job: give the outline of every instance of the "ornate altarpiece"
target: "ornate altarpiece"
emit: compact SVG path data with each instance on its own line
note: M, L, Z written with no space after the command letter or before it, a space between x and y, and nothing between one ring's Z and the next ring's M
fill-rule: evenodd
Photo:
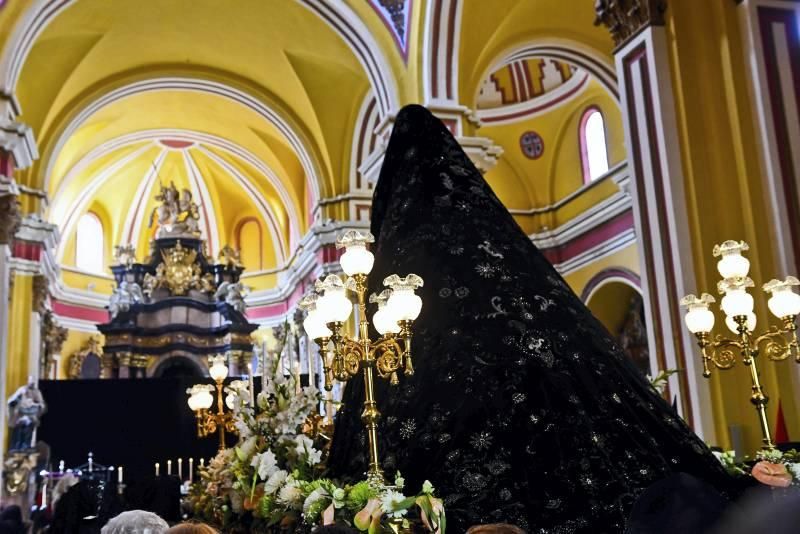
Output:
M226 246L221 250L219 263L212 263L205 251L205 241L200 238L197 211L187 190L179 201L173 185L163 189L158 198L165 203L157 209L159 229L151 245L150 255L143 263L136 262L133 247L117 247L117 265L111 267L117 286L108 308L112 317L108 323L98 325L98 330L106 337L102 352L102 376L106 378L128 378L162 376L168 370L174 374L207 374L207 355L227 354L231 374L243 374L252 355L251 333L259 327L246 321L243 295L245 288L239 281L243 268L236 252Z

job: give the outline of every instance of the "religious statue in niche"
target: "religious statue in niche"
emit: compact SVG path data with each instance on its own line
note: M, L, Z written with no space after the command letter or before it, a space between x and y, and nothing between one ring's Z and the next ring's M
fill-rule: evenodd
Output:
M151 297L154 290L161 287L168 289L173 296L185 296L190 289L196 289L209 294L214 291L213 277L207 273L202 275L202 270L197 261L197 250L184 248L179 240L175 247L167 250L161 250L162 261L157 267L155 276L148 273L144 279L144 295Z
M123 280L114 290L110 298L108 309L111 314L112 318L117 316L120 312L126 312L130 310L131 305L143 301L144 295L141 287L136 283Z
M25 451L33 448L34 433L40 422L40 418L47 409L42 395L33 377L29 377L28 383L17 390L8 400L8 422L11 432L9 447L9 451Z
M643 298L637 293L631 299L624 323L619 334L619 344L627 356L644 375L650 375L650 364L646 325L644 319Z
M156 238L173 237L200 237L199 220L199 212L198 205L192 201L192 194L188 189L184 189L179 192L172 181L169 186L165 187L161 183L159 194L154 198L162 204L156 207L151 214L148 227L152 227L155 218L157 218L159 228L156 234Z
M240 282L230 282L226 281L221 283L214 296L217 300L222 300L240 313L244 314L246 310L246 304L244 300L244 296L250 290Z

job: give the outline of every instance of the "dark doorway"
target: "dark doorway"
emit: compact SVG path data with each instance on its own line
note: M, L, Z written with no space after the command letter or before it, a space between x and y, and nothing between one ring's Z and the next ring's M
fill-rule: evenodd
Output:
M188 357L180 356L168 358L155 369L153 376L156 378L203 378L205 375L197 363Z

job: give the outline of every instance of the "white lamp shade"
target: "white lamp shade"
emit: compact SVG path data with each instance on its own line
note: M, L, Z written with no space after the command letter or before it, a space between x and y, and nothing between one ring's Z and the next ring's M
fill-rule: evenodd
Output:
M382 306L377 310L373 316L373 324L375 328L381 335L385 335L387 333L398 333L400 329L396 319L391 314L389 310L386 306Z
M228 369L224 362L216 361L210 366L209 373L212 379L216 381L223 381L228 375Z
M234 395L229 393L226 397L225 399L225 403L228 409L233 410L235 405L235 397Z
M200 409L198 395L194 393L189 396L188 400L188 404L189 406L192 411L196 411Z
M196 394L196 406L200 409L209 409L213 403L213 397L211 393L207 390L203 390Z
M685 316L685 323L689 331L694 334L699 333L707 333L712 330L715 322L715 317L713 313L707 308L693 308L688 310Z
M747 329L751 332L755 330L757 322L757 318L754 312L750 312L747 316ZM738 335L738 326L734 320L732 316L727 316L725 320L726 325L731 332Z
M324 294L317 302L317 309L320 313L324 323L339 322L346 322L352 312L352 304L347 297L345 288L341 287L333 287L325 290Z
M304 328L310 339L330 338L332 334L331 330L327 327L321 315L320 311L315 309L310 311L303 323Z
M731 278L743 278L747 276L750 266L749 260L737 251L723 255L717 264L718 271L722 277L726 279Z
M372 269L374 262L374 255L366 247L364 243L357 243L346 247L345 251L340 258L340 263L344 272L349 276L360 274L369 274Z
M412 289L404 288L395 288L388 300L386 307L391 315L398 321L403 320L415 320L419 315L422 305L422 301L420 297L414 293Z
M721 303L721 307L727 316L749 315L753 311L754 301L752 296L747 293L744 289L730 289L722 299Z
M779 318L783 318L789 316L794 316L800 314L800 296L789 289L789 288L774 291L771 298L768 301L768 306L772 314Z

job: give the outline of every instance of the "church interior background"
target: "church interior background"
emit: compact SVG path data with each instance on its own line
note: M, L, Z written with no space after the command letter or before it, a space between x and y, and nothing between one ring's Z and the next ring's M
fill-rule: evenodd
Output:
M538 0L292 0L221 2L208 1L7 0L0 2L0 397L6 399L32 379L46 392L53 383L70 383L63 392L102 387L102 381L176 379L199 383L209 376L207 356L225 354L230 376L246 378L259 368L258 353L274 341L274 327L288 328L287 370L319 384L324 369L303 330L299 301L319 277L339 271L335 238L346 229L368 229L372 194L396 112L405 104L422 103L440 118L464 148L514 218L646 375L672 370L663 393L704 442L727 449L754 451L762 443L759 423L750 404L750 373L744 365L703 378L703 362L694 337L684 326L680 298L717 282L714 244L741 239L750 245L751 276L759 283L800 272L800 4L783 0L632 0L613 2ZM761 381L770 398L766 417L777 440L800 439L800 366L790 361L761 363ZM72 416L90 419L103 412L96 404L148 403L141 399L119 398L107 387ZM103 462L116 463L98 435L79 446ZM12 432L7 409L0 432L5 451ZM755 313L767 325L767 299L756 297ZM322 415L335 408L335 398L320 407ZM51 463L65 458L54 447Z

